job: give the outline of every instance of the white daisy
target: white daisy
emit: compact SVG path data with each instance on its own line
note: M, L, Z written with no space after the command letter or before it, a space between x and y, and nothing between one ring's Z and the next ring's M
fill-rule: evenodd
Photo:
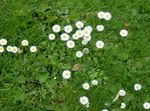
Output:
M68 34L64 33L63 32L60 36L62 41L67 41L71 38L70 37Z
M91 36L84 36L83 39L84 40L89 42L91 40Z
M96 43L96 47L99 48L103 48L104 46L104 42L100 40L99 39Z
M102 111L108 111L110 110L105 109L102 109Z
M100 19L104 19L105 17L105 12L101 12L103 11L99 12L98 13L98 18Z
M3 45L7 45L7 40L5 39L1 39L0 41L0 45L5 46Z
M0 53L4 52L4 47L2 46L0 46Z
M143 105L144 109L147 109L145 110L150 109L150 103L149 102L145 102Z
M79 100L82 105L85 105L89 103L89 99L85 96L82 96L82 98L81 96Z
M82 45L87 45L88 43L88 41L84 40L82 40Z
M118 94L120 95L118 96L125 96L126 95L126 91L122 89L123 90L120 90Z
M85 30L91 32L92 32L93 29L92 26L88 25L89 26L85 26L84 29Z
M64 31L67 33L73 32L72 31L73 29L71 25L67 25L64 27Z
M79 35L78 37L76 33L72 35L72 38L75 40L79 39Z
M83 56L83 52L79 51L76 52L76 57L81 58Z
M9 52L13 51L12 50L12 46L7 46L6 50Z
M88 90L89 90L90 86L89 83L85 83L82 85L83 89Z
M105 14L104 19L108 21L109 20L112 18L111 14L109 12L105 12Z
M15 46L13 46L12 49L12 53L17 53L18 52L18 48Z
M120 108L123 109L125 109L126 105L125 103L121 103L121 104Z
M55 33L56 33L60 32L61 28L59 24L58 26L57 24L53 26L52 29Z
M84 48L83 51L84 54L88 54L89 53L89 49L88 48Z
M34 53L37 51L37 47L35 46L31 46L30 49L31 52Z
M75 46L75 42L71 40L68 40L70 41L66 41L68 42L66 43L68 48L73 48Z
M71 76L71 72L68 70L64 70L62 74L62 77L65 79L69 79Z
M96 86L97 84L98 86L98 81L96 80L92 80L91 84Z
M75 33L78 37L79 38L83 37L83 31L81 30L77 30Z
M84 27L84 26L83 22L79 21L78 20L75 24L78 29L80 29Z
M56 34L49 34L49 40L54 40L56 36L54 35Z
M104 30L104 26L102 25L97 25L96 27L97 31L101 32L102 31Z
M124 29L123 28L120 32L120 34L122 37L126 37L128 35L128 31Z
M137 91L141 90L141 87L143 87L139 84L135 84L134 86L134 90Z
M26 40L22 40L21 44L23 45L21 46L28 46L29 42Z

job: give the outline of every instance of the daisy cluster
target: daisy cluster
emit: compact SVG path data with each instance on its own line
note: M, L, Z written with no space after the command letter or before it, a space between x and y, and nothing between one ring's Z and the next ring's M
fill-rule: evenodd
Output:
M7 52L16 53L22 53L22 52L21 48L20 48L16 46L7 45L8 41L6 39L2 38L1 40L0 38L0 53L3 53L6 49ZM29 44L28 40L22 40L21 43L22 46L27 47ZM37 47L35 46L30 46L30 52L34 53L35 52L37 51Z

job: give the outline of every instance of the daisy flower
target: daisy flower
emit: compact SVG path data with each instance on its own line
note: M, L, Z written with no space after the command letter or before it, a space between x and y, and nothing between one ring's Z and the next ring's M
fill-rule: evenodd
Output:
M75 42L71 40L68 40L70 41L66 41L68 42L66 43L68 48L73 48L75 46Z
M89 103L89 99L85 96L82 96L82 98L81 96L79 100L82 105L85 105Z
M85 25L84 30L91 32L92 32L93 29L92 26L88 25L90 26L86 26Z
M54 40L56 36L54 35L56 34L49 34L49 40Z
M78 37L79 38L83 37L83 31L81 30L77 30L75 33Z
M97 31L101 32L102 31L104 30L104 26L102 25L97 25L96 27Z
M7 46L6 50L9 52L13 51L12 50L12 46Z
M68 34L64 33L63 32L60 36L62 41L67 41L71 38L70 37Z
M18 48L15 46L13 46L12 49L12 53L17 53L18 52Z
M34 53L37 51L37 47L35 46L31 46L30 49L31 52Z
M75 24L75 26L79 29L83 28L84 26L83 22L79 21L78 20Z
M110 110L105 109L102 109L102 111L108 111Z
M76 52L76 57L79 58L81 58L83 56L83 52L79 51Z
M120 32L120 34L122 37L126 37L128 35L128 31L124 29L123 28Z
M64 31L67 33L73 32L72 31L73 29L71 25L67 25L64 27Z
M125 103L121 103L121 104L120 108L123 109L125 109L126 105Z
M104 46L104 42L100 40L99 39L96 43L96 47L99 48L103 48Z
M4 52L4 47L2 46L0 46L0 53Z
M82 85L83 89L88 90L89 90L90 86L89 83L85 83Z
M26 40L22 40L21 44L23 45L21 46L28 46L29 42Z
M88 43L88 41L84 40L82 40L82 45L87 45Z
M135 84L134 86L134 90L137 91L141 90L141 87L143 87L139 84Z
M149 102L145 102L143 105L144 109L147 109L145 110L150 109L150 103Z
M92 80L91 84L95 86L98 85L98 81L96 80Z
M7 45L7 40L5 39L1 39L0 41L0 45L5 46L3 45Z
M72 35L72 38L75 40L79 39L79 37L76 33Z
M108 21L112 18L111 14L109 12L105 12L105 14L104 19Z
M104 19L105 17L105 12L100 11L99 13L98 11L98 18L100 19Z
M118 94L120 95L118 96L122 96L122 97L126 95L126 91L122 89L123 90L120 90Z
M69 79L71 76L71 72L68 70L64 70L62 74L62 77L65 79Z
M61 28L60 25L55 24L52 28L53 32L57 33L60 32Z
M84 40L89 42L91 40L91 36L84 36L83 39Z

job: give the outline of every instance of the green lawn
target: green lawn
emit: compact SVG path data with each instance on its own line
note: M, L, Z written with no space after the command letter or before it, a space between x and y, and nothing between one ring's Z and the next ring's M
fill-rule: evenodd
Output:
M150 102L150 0L0 0L0 39L4 38L8 40L8 45L20 47L23 52L15 54L5 51L0 54L0 111L100 111L103 109L109 109L109 111L145 111L143 106L144 102ZM59 34L57 35L56 40L52 41L48 40L48 35L53 32L51 28L54 24L58 24L63 27L67 24L74 26L75 22L79 20L83 21L85 25L91 25L93 28L92 39L86 47L89 48L89 54L85 54L82 58L77 58L75 55L76 51L81 50L86 46L82 45L80 40L76 42L75 48L71 49L67 48L65 42L62 42L59 38ZM112 19L108 21L98 19L97 14L100 11L107 11L111 13ZM82 84L86 82L90 84L93 79L99 80L98 86L92 86L87 92L82 88ZM87 96L91 105L87 108L80 104L79 99L82 96ZM118 98L117 102L112 102L116 95L120 89L124 89L126 92L126 96ZM70 80L66 80L62 78L62 72L67 69L72 72ZM104 41L105 45L103 49L96 48L95 43L98 39ZM102 23L105 27L105 29L102 33L97 33L95 26ZM119 35L121 29L128 29L128 36L123 38ZM29 47L33 45L37 46L37 53L30 53ZM134 90L134 84L138 83L142 85L142 88L139 92ZM26 38L29 42L29 46L25 47L21 46L21 41ZM122 102L126 103L126 108L124 109L119 108ZM73 66L77 63L81 70L74 70Z

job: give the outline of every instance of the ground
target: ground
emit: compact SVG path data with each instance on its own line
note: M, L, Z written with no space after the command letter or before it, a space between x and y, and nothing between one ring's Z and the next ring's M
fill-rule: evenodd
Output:
M25 50L20 54L14 54L6 52L0 54L0 110L3 111L100 111L105 108L111 111L144 111L143 103L147 101L150 102L150 33L150 0L27 0L0 0L0 38L4 38L8 40L8 44L17 46ZM88 46L90 53L79 59L75 55L75 51L82 50L84 46L80 43L77 43L75 49L68 49L64 43L60 40L50 41L48 39L48 34L52 32L51 27L55 24L59 24L62 26L69 24L73 25L77 20L82 20L87 25L94 27L98 24L103 24L106 30L102 33L97 33L95 28L92 35L92 40ZM76 71L72 71L72 77L68 80L64 80L61 75L64 69L72 70L72 68L75 64L79 64L80 69ZM112 19L109 21L104 21L97 18L97 11L109 11L112 15ZM26 46L26 48L22 47L20 43L24 39L28 39L30 45L36 45L38 49L38 52L32 54ZM99 84L98 86L91 87L90 90L86 91L81 87L84 82L90 82L94 79L98 80ZM88 97L90 102L90 107L86 108L81 105L79 101L79 98L84 95ZM118 99L114 104L112 101L120 89L124 89L128 94L124 97ZM106 46L102 49L97 49L94 43L98 40L103 40ZM127 37L123 38L119 35L119 31L124 28L127 29L129 33ZM141 91L134 91L134 83L140 83L142 87ZM120 109L120 102L124 102L127 106L126 109Z

